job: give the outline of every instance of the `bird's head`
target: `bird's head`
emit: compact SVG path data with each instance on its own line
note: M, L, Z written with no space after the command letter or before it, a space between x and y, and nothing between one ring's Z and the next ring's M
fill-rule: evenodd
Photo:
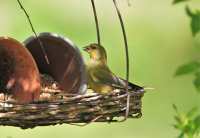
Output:
M107 58L106 51L103 46L101 46L95 43L93 43L83 48L83 50L87 52L88 53L89 53L91 59L104 61L106 64Z

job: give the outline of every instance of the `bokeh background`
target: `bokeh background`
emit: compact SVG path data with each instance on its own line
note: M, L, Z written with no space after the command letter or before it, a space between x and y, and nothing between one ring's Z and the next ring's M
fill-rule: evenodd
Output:
M178 132L172 126L174 122L173 116L175 114L172 108L173 103L177 105L182 112L186 111L195 106L199 106L200 95L196 91L192 84L193 76L186 76L174 78L174 73L178 66L188 62L199 57L199 50L198 46L200 42L198 39L192 37L191 31L189 25L190 20L187 17L184 11L184 4L180 4L173 6L171 0L137 0L131 1L132 5L129 8L125 0L119 0L120 7L124 16L130 49L130 80L138 84L155 88L155 90L147 92L143 99L143 117L140 119L131 119L123 123L110 124L104 123L95 123L85 127L79 127L67 125L61 125L46 127L38 127L34 129L24 130L12 127L0 127L0 138L67 138L136 138L172 138L177 136ZM62 35L71 39L80 49L89 43L96 41L96 36L95 27L90 0L43 0L39 1L33 0L21 0L29 13L37 32L53 32ZM125 77L125 63L122 34L118 19L113 5L112 0L96 0L97 9L99 16L102 38L102 42L108 53L109 65L113 72L122 77ZM20 9L16 0L0 0L0 36L10 36L22 42L32 34L30 27L24 14ZM189 4L193 7L200 7L199 1L195 1ZM88 55L81 51L86 59Z

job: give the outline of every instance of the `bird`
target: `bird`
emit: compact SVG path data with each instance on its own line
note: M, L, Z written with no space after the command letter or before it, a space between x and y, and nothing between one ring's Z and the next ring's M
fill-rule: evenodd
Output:
M94 91L98 93L105 94L107 94L113 91L114 89L119 88L125 89L126 87L126 83L127 81L117 76L112 72L108 66L107 61L107 56L106 51L104 47L96 43L92 43L88 45L84 47L83 46L83 50L87 52L89 54L90 58L86 64L86 71L88 83L88 87L92 89ZM144 88L130 82L128 82L128 89L136 92L143 92L144 90Z

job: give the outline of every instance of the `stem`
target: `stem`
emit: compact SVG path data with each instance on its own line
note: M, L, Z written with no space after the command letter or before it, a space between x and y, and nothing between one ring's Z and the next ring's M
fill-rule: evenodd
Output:
M29 15L28 14L26 10L23 6L21 2L19 1L21 0L17 0L18 3L20 7L23 11L25 14L27 18L33 33L34 33L35 36L38 41L39 44L41 48L44 55L46 61L48 65L49 63L50 65L49 60L47 56L47 53L46 52L43 44L37 34L34 28Z
M126 84L127 100L127 105L125 119L126 120L128 116L129 112L130 95L128 90L129 74L129 56L128 45L126 33L123 20L121 13L116 0L113 0L113 2L115 6L120 22L121 26L124 39L125 48L126 60Z
M93 10L95 21L96 26L97 36L98 45L101 45L101 40L100 35L99 26L97 14L94 0L91 0Z

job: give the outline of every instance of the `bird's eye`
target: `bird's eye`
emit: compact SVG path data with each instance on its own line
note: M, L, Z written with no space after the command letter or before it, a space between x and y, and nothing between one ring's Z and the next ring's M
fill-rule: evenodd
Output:
M96 49L96 47L95 46L91 46L91 49Z

